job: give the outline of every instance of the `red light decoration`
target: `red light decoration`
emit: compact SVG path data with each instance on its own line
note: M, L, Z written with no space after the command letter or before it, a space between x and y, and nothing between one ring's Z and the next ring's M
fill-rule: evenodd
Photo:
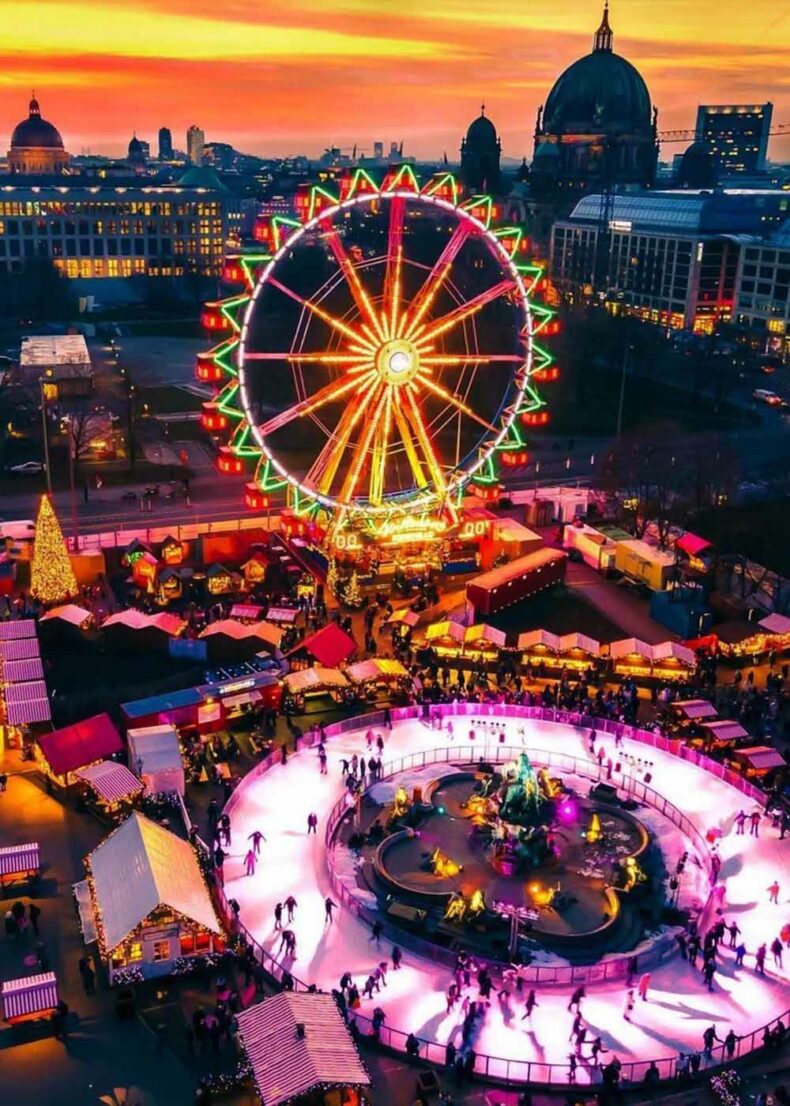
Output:
M560 376L560 370L558 366L549 366L545 368L539 369L532 373L531 379L540 382L552 382L558 380Z
M253 237L256 242L260 242L266 246L272 248L274 241L274 229L272 225L271 220L267 215L256 219L253 231Z
M534 427L545 426L550 422L550 416L546 410L528 412L521 415L521 420L524 425Z
M558 318L553 318L547 322L540 332L543 337L555 336L560 332L561 326L560 322Z
M233 452L231 448L227 446L222 446L219 451L217 461L217 465L218 471L224 475L240 475L244 469L244 464L241 458L237 457Z
M261 490L255 482L250 482L245 485L244 498L244 502L246 507L251 510L264 510L270 508L270 497L261 491Z
M198 354L196 359L195 374L197 380L204 383L221 383L225 378L225 372L223 368L215 362L210 352L203 352Z
M243 284L246 280L246 276L244 271L238 258L230 256L224 260L222 271L222 281L229 284Z
M212 433L220 432L227 429L229 422L228 418L214 403L210 401L202 404L201 423L202 428Z
M206 330L211 331L229 330L233 328L230 321L222 311L221 305L216 302L208 302L203 307L200 318L200 323Z
M503 465L510 467L519 467L527 465L529 461L529 454L525 451L515 451L513 452L503 452L501 456L501 461Z

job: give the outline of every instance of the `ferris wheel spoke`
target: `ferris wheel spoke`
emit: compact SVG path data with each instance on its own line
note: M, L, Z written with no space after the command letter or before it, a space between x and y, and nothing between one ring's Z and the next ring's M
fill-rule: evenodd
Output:
M359 341L360 335L341 320L311 301L307 299L275 278L270 276L269 284L311 312L348 338L353 341Z
M473 364L511 363L524 364L524 356L514 355L478 355L472 354L464 355L426 354L420 356L420 364L425 365L443 367L462 366Z
M401 329L404 337L410 337L431 305L450 272L453 262L471 233L472 225L465 221L457 225L451 236L413 300L409 309L404 315Z
M388 387L382 384L372 390L371 395L375 397L375 405L357 443L353 459L339 494L340 503L348 504L353 496L360 477L364 463L370 450L373 438L379 428L379 424L388 391Z
M446 485L443 473L434 450L418 404L416 400L412 384L410 383L404 388L406 401L407 416L413 428L429 471L434 483L435 490L442 496L446 493Z
M311 413L331 402L340 398L353 389L362 390L367 387L374 376L373 371L368 371L364 376L357 375L346 377L340 381L335 381L325 386L313 395L301 401L281 412L260 426L260 432L264 437L272 433L294 419Z
M380 505L383 499L385 483L385 473L392 415L393 388L390 384L386 389L383 417L379 422L373 448L369 488L370 500L373 504Z
M428 486L428 480L423 469L410 427L400 403L401 389L397 389L393 399L393 416L413 475L418 488L422 489Z
M426 342L431 341L477 313L488 304L511 291L516 286L514 281L510 279L505 279L492 286L445 315L438 318L427 324L423 324L413 336L415 343L419 346Z
M497 428L478 415L475 411L460 399L425 375L418 372L415 379L420 381L423 386L452 405L471 419L475 421L492 433L498 433Z
M343 457L352 433L377 388L368 384L366 389L353 396L349 404L345 409L334 431L324 446L308 472L305 481L310 487L315 487L321 494L329 494L334 479Z
M405 199L396 195L390 202L383 308L383 328L387 338L395 337L397 320L400 307L400 286L402 259L403 226L405 210Z
M311 353L305 354L281 352L262 352L260 353L245 353L245 362L250 361L279 361L313 363L332 365L361 365L366 362L371 363L370 353L339 353L335 354L321 353Z
M381 321L373 306L356 269L348 254L336 228L327 221L321 224L336 260L348 284L361 315L366 319L368 325L361 324L364 330L375 340L384 340L385 336Z

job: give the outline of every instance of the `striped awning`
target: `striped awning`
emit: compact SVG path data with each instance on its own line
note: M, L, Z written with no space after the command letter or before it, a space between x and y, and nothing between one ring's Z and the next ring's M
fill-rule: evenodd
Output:
M40 646L37 638L24 638L22 639L4 640L0 639L0 661L6 662L38 657L40 653Z
M39 681L44 679L43 664L42 659L38 656L17 660L2 660L2 676L7 684L22 682Z
M779 751L769 746L757 746L743 749L737 754L738 759L742 759L754 770L763 771L786 766L786 762Z
M57 979L54 971L3 982L2 987L3 1020L9 1021L31 1015L54 1010L58 1003Z
M717 720L719 721L706 722L702 723L702 727L716 740L721 741L741 740L749 737L748 731L737 721L729 720Z
M20 619L0 622L0 640L5 641L26 638L36 638L37 634L35 619Z
M119 802L143 791L145 784L124 765L113 761L102 761L77 770L74 774L88 784L100 800L109 803Z
M8 846L0 848L0 876L13 875L30 872L37 872L40 865L40 848L38 843L27 843L18 845Z
M681 712L688 720L697 720L709 718L715 718L717 714L717 710L709 701L702 699L692 699L690 700L677 700L673 705L675 709Z
M250 1064L256 1085L265 1106L276 1106L302 1096L319 1087L370 1086L370 1078L362 1063L350 1032L333 998L328 994L283 992L238 1014L239 1037ZM302 1026L302 1035L297 1034L297 1025Z
M47 689L44 680L33 680L14 684L5 688L4 693L5 700L9 704L14 704L42 698L47 698Z
M51 710L48 698L37 698L24 701L6 703L6 722L10 725L26 725L51 720ZM14 687L23 685L10 685Z

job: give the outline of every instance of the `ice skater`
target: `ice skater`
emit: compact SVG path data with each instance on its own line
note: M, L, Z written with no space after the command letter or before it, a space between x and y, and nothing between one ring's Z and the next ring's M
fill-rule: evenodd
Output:
M333 911L337 909L337 905L328 895L325 900L325 925L331 924L333 920Z
M525 1011L521 1020L531 1020L532 1014L535 1007L539 1005L536 998L536 993L534 989L530 989L527 996L525 1004Z
M289 895L284 904L287 911L287 919L289 923L293 921L294 916L294 912L298 904L293 894Z
M246 853L245 860L246 875L251 876L255 874L256 859L256 855L252 848Z
M274 918L275 920L274 925L275 931L283 930L282 922L283 904L279 902L275 904L274 911Z
M741 809L735 817L734 822L736 829L736 835L744 835L745 831L745 825L747 818L746 812Z
M567 1008L569 1012L574 1009L580 1014L580 1005L586 994L585 986L579 986L573 992L569 1001Z
M252 840L252 848L256 857L260 854L260 846L262 841L267 841L264 835L260 830L256 830L248 836L248 840Z
M638 985L638 992L642 1001L648 1001L647 997L650 984L651 974L646 972L640 979Z
M780 886L777 880L774 881L767 889L769 893L769 903L778 904L778 897L780 889Z
M749 817L750 819L750 836L759 837L759 825L761 818L761 814L760 810L754 810Z
M630 1022L632 1013L633 1013L635 1002L634 988L629 988L626 993L624 1007L624 1020Z

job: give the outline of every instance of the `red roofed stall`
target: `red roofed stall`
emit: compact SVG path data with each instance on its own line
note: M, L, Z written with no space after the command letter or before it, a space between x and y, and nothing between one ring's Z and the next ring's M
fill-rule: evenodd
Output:
M46 775L61 786L66 787L76 782L76 770L106 759L123 750L123 743L120 735L108 714L99 714L67 727L37 737L36 756L39 764Z
M357 645L354 639L335 623L331 622L303 639L303 640L286 655L296 669L301 661L304 667L315 661L320 665L327 668L337 668L350 659L357 650Z

